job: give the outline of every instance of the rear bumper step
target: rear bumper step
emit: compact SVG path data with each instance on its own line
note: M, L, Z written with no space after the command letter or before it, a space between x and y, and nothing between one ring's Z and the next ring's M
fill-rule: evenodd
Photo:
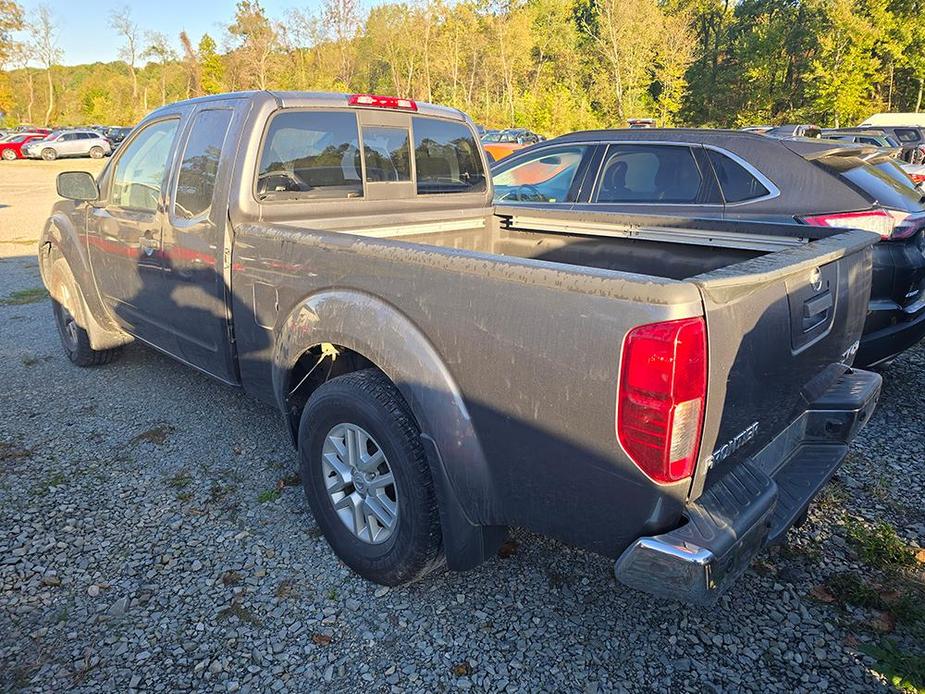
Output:
M661 596L696 604L710 604L740 576L763 547L783 540L787 531L806 510L812 500L829 480L847 454L848 444L871 416L880 393L881 379L877 374L856 370L844 374L836 384L815 401L807 411L749 461L736 467L709 487L699 499L688 504L685 514L687 524L661 535L640 538L624 551L615 564L616 577L626 585Z

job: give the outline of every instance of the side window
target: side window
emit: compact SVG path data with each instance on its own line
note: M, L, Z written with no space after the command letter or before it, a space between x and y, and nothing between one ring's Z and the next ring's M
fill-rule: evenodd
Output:
M408 130L403 128L371 126L365 126L363 130L363 145L366 170L366 180L371 183L384 182L407 182L411 180L411 173Z
M283 111L272 118L265 138L257 177L256 192L259 200L285 199L289 200L347 198L361 197L363 193L361 174L362 169L358 138L358 127L355 113L346 111Z
M727 203L736 203L763 197L770 194L769 190L753 175L731 158L713 150L708 150L708 154L712 163L721 187L724 198Z
M921 139L916 130L902 128L898 128L893 131L901 143L910 143L919 141Z
M412 121L415 149L415 165L418 194L429 194L484 191L486 186L479 146L468 127L463 124L431 118L414 117Z
M224 108L223 110L206 110L199 113L194 120L179 169L176 192L174 199L174 213L179 218L192 219L206 213L211 207L221 152L233 112Z
M876 139L869 137L858 137L857 141L864 144L867 144L876 146L880 146L880 143Z
M644 202L666 204L697 203L703 181L700 170L689 147L669 145L611 145L604 162L594 202L611 203Z
M123 152L116 164L113 176L110 198L110 204L117 207L152 212L157 209L168 164L168 159L179 122L176 118L154 123L141 130Z
M586 145L545 148L531 156L520 158L512 165L506 166L502 165L500 171L492 176L495 190L494 201L517 202L538 202L551 203L572 201L569 194L583 158L588 148Z

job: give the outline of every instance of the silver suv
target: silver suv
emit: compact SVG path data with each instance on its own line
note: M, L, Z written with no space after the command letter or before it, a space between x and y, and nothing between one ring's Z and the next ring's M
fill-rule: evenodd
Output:
M53 132L44 139L30 143L23 148L23 152L26 157L34 159L41 158L47 160L53 160L59 157L80 157L87 156L98 159L111 153L112 149L110 143L99 133L89 130L67 130Z

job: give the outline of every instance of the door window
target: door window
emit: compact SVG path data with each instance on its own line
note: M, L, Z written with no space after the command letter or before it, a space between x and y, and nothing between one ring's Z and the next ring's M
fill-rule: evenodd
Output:
M604 162L594 202L602 203L623 203L692 204L698 201L703 180L699 167L689 147L669 145L612 145Z
M575 178L588 147L579 145L567 147L548 147L530 156L520 157L509 166L502 165L499 172L493 175L496 202L534 202L551 203L572 201L571 192Z
M122 153L115 166L110 197L110 205L121 208L152 212L156 210L161 196L162 187L168 165L168 160L179 122L176 118L154 123L144 128L131 142Z
M752 174L742 166L731 158L714 150L707 150L720 184L724 199L728 203L736 203L756 199L770 194L769 190Z
M174 213L178 218L193 219L206 213L211 207L221 152L233 112L229 110L203 110L195 118L179 169L174 205Z

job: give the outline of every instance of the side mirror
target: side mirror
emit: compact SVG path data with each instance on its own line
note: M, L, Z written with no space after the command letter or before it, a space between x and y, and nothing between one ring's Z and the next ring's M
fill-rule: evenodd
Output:
M83 171L66 171L58 174L56 182L56 186L58 195L67 199L82 201L92 201L99 199L99 190L96 182L94 178L89 172Z

